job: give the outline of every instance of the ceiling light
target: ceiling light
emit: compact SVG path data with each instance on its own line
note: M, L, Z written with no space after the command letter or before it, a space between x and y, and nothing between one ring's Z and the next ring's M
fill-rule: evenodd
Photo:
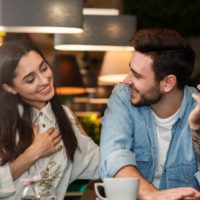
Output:
M83 27L84 29L83 33L77 34L55 34L54 39L54 45L55 49L60 50L88 51L112 51L127 50L131 51L133 48L130 42L131 37L132 37L136 30L136 17L129 15L110 16L106 16L84 15L84 23Z
M133 52L129 51L124 51L118 52L114 51L116 52L106 52L104 56L103 63L101 67L100 74L98 78L98 84L101 85L114 85L117 83L121 82L129 72L130 71L129 64Z
M56 90L57 94L62 95L74 95L84 93L86 92L86 90L83 83L78 64L76 60L75 56L71 55L56 55L54 59L52 65L52 69L54 73L54 81L56 88Z
M0 31L22 33L22 32L27 33L78 33L82 32L82 16L83 0L31 0L33 1L25 0L0 0Z
M111 15L111 16L115 15L119 15L119 11L118 9L114 9L113 7L113 9L103 8L84 8L83 10L83 14L86 15Z

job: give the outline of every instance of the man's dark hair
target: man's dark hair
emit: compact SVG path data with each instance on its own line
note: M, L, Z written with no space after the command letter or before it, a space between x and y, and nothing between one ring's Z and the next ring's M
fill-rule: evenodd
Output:
M157 28L158 29L144 29L140 30L134 35L132 39L132 43L136 51L143 53L150 56L153 60L152 67L155 73L156 81L161 81L166 75L172 74L176 76L177 80L177 87L182 90L187 83L188 83L194 67L195 55L193 50L189 44L185 40L178 32L174 30Z

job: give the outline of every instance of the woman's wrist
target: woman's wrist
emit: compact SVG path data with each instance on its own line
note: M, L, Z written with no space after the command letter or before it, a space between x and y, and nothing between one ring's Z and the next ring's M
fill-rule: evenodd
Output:
M28 157L31 157L31 161L34 162L35 162L40 158L40 154L39 156L37 149L35 149L35 148L32 144L30 147L25 150L25 154L26 153Z

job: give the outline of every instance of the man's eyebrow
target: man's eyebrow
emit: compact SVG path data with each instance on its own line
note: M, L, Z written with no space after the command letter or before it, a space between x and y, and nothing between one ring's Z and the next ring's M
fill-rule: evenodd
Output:
M23 77L22 81L23 80L24 80L29 76L33 74L33 72L31 72L27 74ZM43 59L39 65L39 68L46 62L44 61Z
M129 67L131 72L140 77L144 76L140 74L133 69L132 70L131 66L129 62Z

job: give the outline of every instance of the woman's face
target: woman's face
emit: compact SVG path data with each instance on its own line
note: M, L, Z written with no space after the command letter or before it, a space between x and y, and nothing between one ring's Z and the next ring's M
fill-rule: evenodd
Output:
M14 86L12 88L15 92L21 96L23 100L32 106L38 109L41 109L46 103L48 101L53 97L55 93L53 83L53 76L52 71L45 61L44 60L38 53L34 51L30 51L21 58L16 68L15 73L16 76L13 80L13 84Z

